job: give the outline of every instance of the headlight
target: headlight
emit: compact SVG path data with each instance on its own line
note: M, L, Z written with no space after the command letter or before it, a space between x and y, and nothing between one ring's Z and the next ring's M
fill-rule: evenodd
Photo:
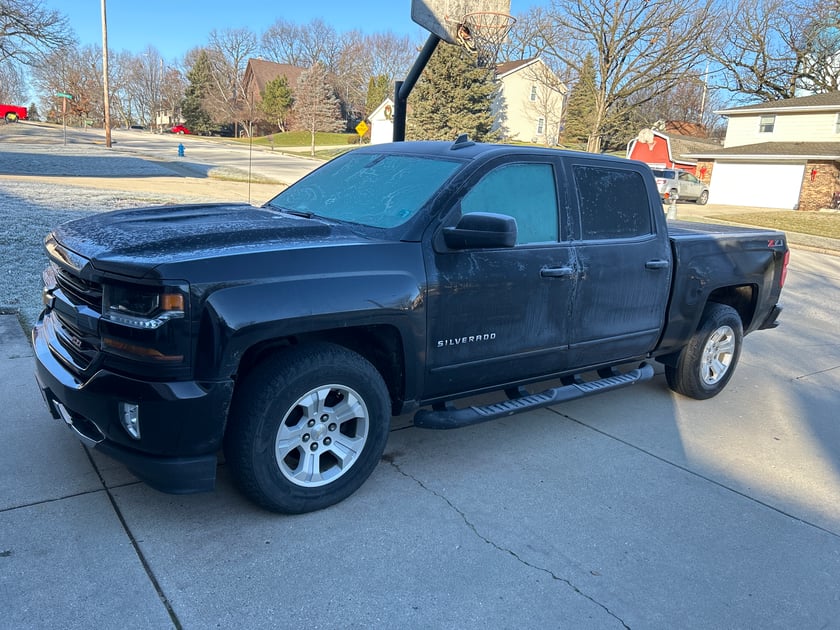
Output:
M169 320L184 317L185 311L185 293L175 287L152 288L133 286L104 285L103 290L103 318L114 323L134 328L150 330L157 329Z

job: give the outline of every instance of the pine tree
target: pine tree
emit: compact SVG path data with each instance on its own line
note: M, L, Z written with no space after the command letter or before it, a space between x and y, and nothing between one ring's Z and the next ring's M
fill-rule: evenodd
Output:
M286 118L293 105L293 96L286 77L281 75L275 79L267 82L259 106L260 111L274 124L276 124L280 131L285 131Z
M203 103L208 91L208 87L211 79L211 64L206 52L202 51L197 58L195 63L186 76L189 81L181 107L182 115L185 121L185 125L195 133L209 133L213 128L213 123L210 116L203 107Z
M365 114L369 115L384 101L386 97L393 96L392 92L394 88L389 79L386 75L380 75L370 78L366 98L366 107Z
M497 134L493 129L492 102L496 92L492 69L477 67L474 58L460 47L442 44L438 46L409 98L409 113L406 136L410 139L452 140L465 132L475 141L496 140Z
M328 81L326 69L320 63L316 63L300 75L295 92L294 110L296 123L303 129L310 132L311 140L311 155L315 156L315 135L317 131L328 132L343 131L346 125L341 116L340 104L333 88Z
M594 57L589 52L584 59L581 68L580 75L577 82L571 91L567 105L563 135L563 143L568 144L587 144L595 123L596 97L596 75Z

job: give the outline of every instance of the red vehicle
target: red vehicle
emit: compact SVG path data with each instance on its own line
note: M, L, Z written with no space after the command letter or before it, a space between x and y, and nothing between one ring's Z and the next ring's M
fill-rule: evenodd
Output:
M19 120L26 120L28 116L27 108L6 104L0 104L0 117L4 118L8 122L15 122Z
M190 130L188 129L183 125L176 125L171 128L171 133L184 135L182 134L191 134Z

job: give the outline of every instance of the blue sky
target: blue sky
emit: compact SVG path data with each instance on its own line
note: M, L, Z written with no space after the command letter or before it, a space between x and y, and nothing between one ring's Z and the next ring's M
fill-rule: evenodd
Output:
M206 44L210 31L231 28L248 27L259 36L279 18L302 25L318 17L341 32L357 29L365 33L392 32L423 42L428 33L411 21L411 0L366 0L362 2L327 0L282 0L274 2L236 2L216 0L147 0L139 3L126 0L107 0L108 30L108 45L111 52L128 51L139 54L151 44L168 61L176 61L192 48ZM101 0L44 0L44 5L67 16L82 45L93 44L102 45ZM513 0L511 10L513 14L525 12L536 0Z

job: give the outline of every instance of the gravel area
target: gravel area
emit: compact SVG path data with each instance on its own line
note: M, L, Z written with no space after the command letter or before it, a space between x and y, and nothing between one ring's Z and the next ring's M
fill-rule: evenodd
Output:
M34 324L41 309L41 275L47 260L43 250L43 239L52 228L63 222L98 212L142 206L200 201L194 197L133 191L105 190L37 181L39 176L89 177L150 177L172 175L171 171L154 161L119 155L104 155L101 147L61 147L38 145L0 145L0 175L12 175L14 179L0 178L0 257L3 271L0 277L0 312L18 313L25 327Z

